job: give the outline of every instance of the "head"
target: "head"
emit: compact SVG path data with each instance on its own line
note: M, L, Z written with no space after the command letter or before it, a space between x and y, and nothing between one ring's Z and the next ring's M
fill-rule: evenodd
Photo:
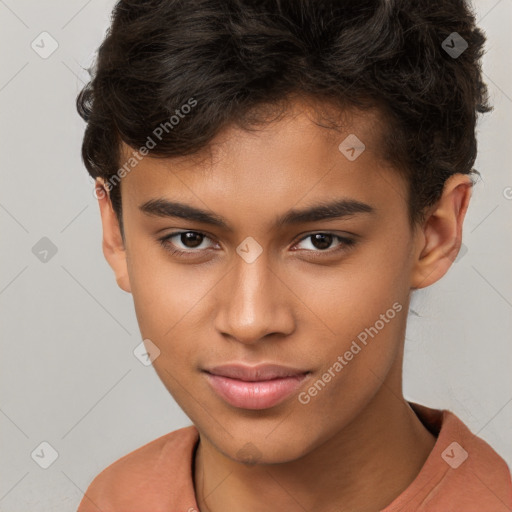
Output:
M476 115L490 110L479 64L485 39L464 0L408 2L404 0L331 1L129 0L116 4L111 28L101 46L91 81L78 96L78 110L87 123L82 152L89 173L97 181L103 228L103 250L121 288L132 294L142 337L157 346L161 354L152 362L163 383L202 433L226 456L243 461L243 447L252 442L264 463L295 460L345 427L386 388L401 392L401 364L408 306L412 291L433 284L446 273L460 249L464 216L470 199L476 154ZM212 391L203 370L232 362L280 364L309 372L304 386L275 406L257 410L234 407ZM456 59L443 49L442 42L455 31L469 44Z

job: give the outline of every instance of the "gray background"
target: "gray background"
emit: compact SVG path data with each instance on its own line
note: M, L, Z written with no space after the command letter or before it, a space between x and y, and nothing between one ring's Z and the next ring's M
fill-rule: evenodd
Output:
M1 444L0 512L75 511L87 485L101 469L125 454L164 434L191 423L162 386L151 366L144 367L132 352L141 341L130 295L120 290L102 254L100 218L90 179L79 157L84 124L75 111L75 98L88 74L83 70L89 66L108 25L113 1L56 0L49 2L30 0L0 0L2 63L0 72L1 140L0 230L2 238L0 297L2 347L0 416ZM407 334L404 387L407 398L435 408L449 408L512 465L512 388L510 378L512 315L512 243L511 238L512 200L511 149L512 80L510 60L512 0L475 0L479 23L489 38L483 67L495 110L479 122L479 155L476 165L484 177L476 187L465 225L464 242L466 249L441 282L414 295ZM44 31L48 31L60 46L45 60L30 45ZM32 251L44 236L51 240L58 252L43 262ZM59 454L49 469L42 469L30 455L43 464L51 452L37 447L46 440Z

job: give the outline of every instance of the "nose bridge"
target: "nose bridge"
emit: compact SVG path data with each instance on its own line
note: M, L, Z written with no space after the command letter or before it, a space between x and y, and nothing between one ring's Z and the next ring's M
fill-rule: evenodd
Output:
M236 261L226 284L228 290L223 296L217 318L217 329L221 332L247 344L254 343L270 333L289 333L293 326L292 315L286 303L286 296L283 292L282 285L270 266L266 254L262 253L254 261L249 262L240 257Z

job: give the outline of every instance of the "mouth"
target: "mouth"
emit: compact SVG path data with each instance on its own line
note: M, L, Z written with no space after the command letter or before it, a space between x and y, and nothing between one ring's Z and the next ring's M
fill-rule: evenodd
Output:
M227 365L214 367L203 371L211 388L219 397L232 406L240 408L258 410L270 408L284 401L298 389L311 372L307 370L303 370L277 365L263 365L252 367L236 364L238 365Z

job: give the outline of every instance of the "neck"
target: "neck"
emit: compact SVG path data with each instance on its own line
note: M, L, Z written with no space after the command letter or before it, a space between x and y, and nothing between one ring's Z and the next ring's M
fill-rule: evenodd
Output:
M228 458L218 451L203 435L196 452L194 477L198 504L202 512L222 512L226 510L242 510L246 512L260 512L272 510L298 510L303 509L313 512L337 510L367 512L383 509L405 490L418 474L435 443L435 438L423 425L405 399L398 397L384 386L366 407L350 424L307 455L287 463L248 466Z

